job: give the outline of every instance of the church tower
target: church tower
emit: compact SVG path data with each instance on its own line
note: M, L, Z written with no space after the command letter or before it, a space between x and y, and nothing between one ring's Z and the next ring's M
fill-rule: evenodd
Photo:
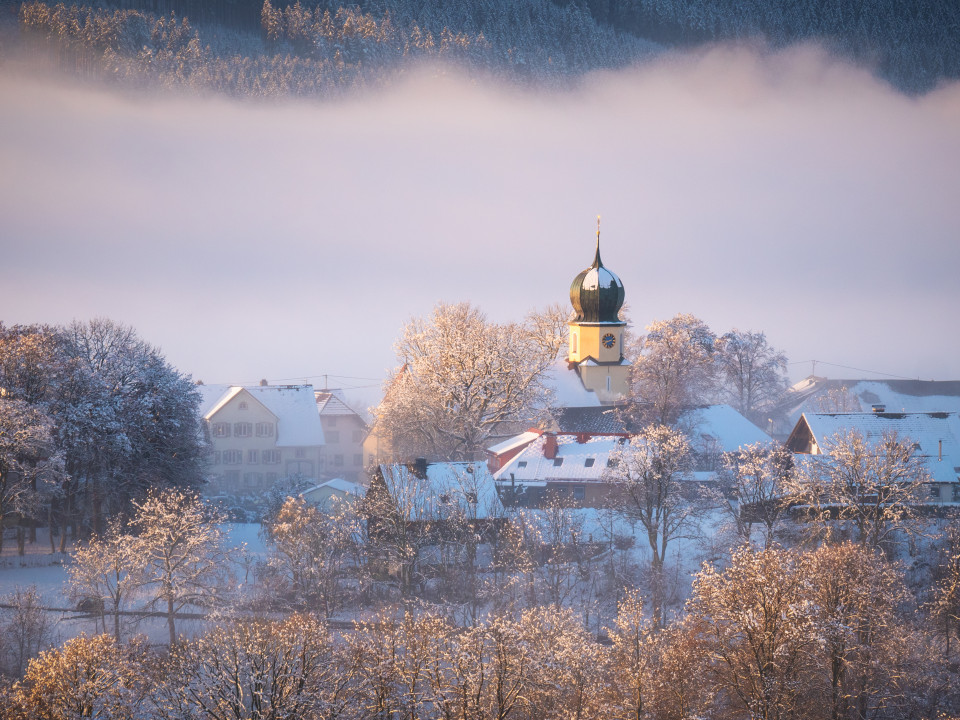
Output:
M626 323L620 320L618 314L625 297L623 285L618 276L604 266L601 260L599 244L599 217L598 220L596 255L593 264L578 274L570 286L570 300L576 314L569 326L569 343L568 362L576 368L582 382L587 389L595 392L602 402L612 402L627 395L630 365L623 355L623 335Z

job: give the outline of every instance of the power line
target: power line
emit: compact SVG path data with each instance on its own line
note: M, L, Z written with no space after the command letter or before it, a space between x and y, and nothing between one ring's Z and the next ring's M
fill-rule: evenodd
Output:
M820 360L807 360L803 361L794 361L787 364L792 365L811 363L815 366L816 364L820 364L839 368L889 377L897 379L911 380L920 379L905 376L849 366L829 362Z

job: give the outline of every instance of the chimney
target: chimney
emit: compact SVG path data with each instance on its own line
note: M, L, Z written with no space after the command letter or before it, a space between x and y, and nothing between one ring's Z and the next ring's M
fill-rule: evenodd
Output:
M884 413L886 409L884 404L874 404L870 407L872 407L872 413Z
M414 460L413 472L416 476L422 479L426 479L427 475L427 463L426 458L419 457Z
M551 433L545 433L544 436L545 441L543 447L543 454L546 459L552 459L556 458L558 447L557 439L555 435Z

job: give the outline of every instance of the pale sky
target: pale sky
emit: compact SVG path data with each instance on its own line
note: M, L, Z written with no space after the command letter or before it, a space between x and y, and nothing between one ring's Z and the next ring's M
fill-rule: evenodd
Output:
M413 74L388 91L332 102L251 103L217 99L129 96L118 91L27 80L0 66L0 318L6 323L65 323L102 316L133 326L180 370L208 383L296 382L329 374L331 386L378 385L395 361L391 345L408 317L428 314L437 301L470 301L499 321L520 320L529 309L567 300L570 280L592 261L596 215L601 214L603 262L621 276L636 326L689 311L721 333L734 328L766 331L769 342L789 354L793 379L816 371L831 377L880 377L822 363L926 379L960 379L960 84L954 82L920 98L905 97L863 71L807 46L774 54L722 46L692 54L675 54L630 70L587 77L577 90L543 93L504 88L435 69Z

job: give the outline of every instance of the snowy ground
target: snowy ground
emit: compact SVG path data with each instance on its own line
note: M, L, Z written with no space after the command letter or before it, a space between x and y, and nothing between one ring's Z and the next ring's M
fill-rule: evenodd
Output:
M25 545L25 556L18 556L16 544L10 537L6 538L0 560L0 603L9 603L11 595L19 589L36 588L44 607L51 609L49 616L53 624L53 641L59 643L82 632L91 633L99 631L95 621L72 609L75 605L68 597L66 582L68 578L66 567L70 562L69 554L50 553L49 537L42 527L38 532L38 543ZM226 528L227 546L233 549L233 554L239 561L235 570L239 583L249 585L253 579L252 566L265 556L265 547L259 535L260 524L228 524ZM163 618L152 618L127 625L127 631L145 633L152 642L165 642L167 630ZM198 631L202 621L182 619L177 626L177 631L189 635Z

